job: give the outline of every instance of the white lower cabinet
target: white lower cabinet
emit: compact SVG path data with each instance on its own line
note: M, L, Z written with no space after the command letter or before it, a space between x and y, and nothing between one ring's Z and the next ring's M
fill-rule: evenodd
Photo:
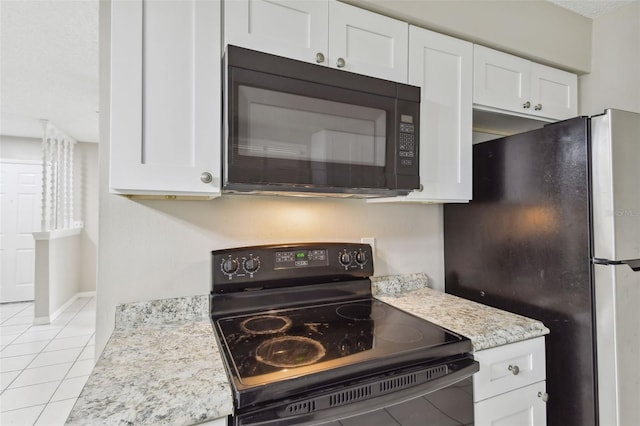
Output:
M476 352L473 357L480 363L480 370L474 377L474 420L476 426L493 425L503 425L542 426L546 425L546 401L548 397L546 390L546 369L544 336L538 338Z
M482 426L486 425L499 426L535 426L546 425L546 405L541 396L546 392L545 381L522 388L518 389L475 403L474 408L474 422L475 426Z

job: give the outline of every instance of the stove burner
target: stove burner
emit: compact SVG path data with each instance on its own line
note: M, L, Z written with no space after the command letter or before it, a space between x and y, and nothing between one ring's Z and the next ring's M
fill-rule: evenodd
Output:
M256 350L256 359L261 362L268 365L280 368L289 368L305 366L315 363L323 357L326 352L323 346L319 343L311 339L300 336L284 336L271 339L260 344Z
M420 341L423 337L422 333L418 329L404 325L395 325L382 325L376 329L376 336L380 339L395 343L412 343Z
M341 317L346 319L358 321L369 320L376 320L380 319L384 317L384 312L380 311L373 311L371 305L361 304L350 304L341 306L336 309L336 313Z
M288 317L272 315L260 315L262 316L252 317L245 320L240 324L242 329L246 332L255 335L274 334L287 331L291 327L292 321Z

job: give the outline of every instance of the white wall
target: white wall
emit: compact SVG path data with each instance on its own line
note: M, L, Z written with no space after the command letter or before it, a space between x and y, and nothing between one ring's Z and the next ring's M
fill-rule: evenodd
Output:
M14 159L36 161L42 161L42 141L39 139L0 135L0 158L7 159Z
M77 143L75 152L76 200L76 217L83 221L83 230L80 235L79 250L81 262L79 272L80 292L96 291L97 271L97 253L99 226L98 227L99 183L99 175L98 144L92 143Z
M79 259L81 259L80 246L80 234L62 237L53 237L36 241L35 291L34 315L36 324L46 324L55 318L66 304L77 294L81 292Z
M601 113L606 108L616 108L640 113L640 2L636 1L623 7L618 8L594 20L593 25L592 70L591 74L580 77L579 83L580 89L580 114L585 115L592 115Z

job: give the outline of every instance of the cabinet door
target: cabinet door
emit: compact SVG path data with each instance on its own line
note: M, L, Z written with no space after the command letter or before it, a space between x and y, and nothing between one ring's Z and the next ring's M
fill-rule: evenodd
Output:
M481 46L474 45L474 78L473 100L474 104L516 112L530 114L533 110L530 95L531 91L530 62L521 58Z
M546 376L545 341L543 336L537 338L523 341L476 352L473 357L480 363L480 371L474 375L474 400L478 401L544 380Z
M224 3L225 29L225 43L307 62L327 64L328 48L328 0L231 0Z
M438 201L469 201L472 196L472 73L473 47L471 43L415 27L410 26L409 84L421 87L420 135L420 176L422 191L412 193L406 199Z
M543 381L538 383L503 394L474 404L474 422L475 426L546 426L546 403L543 397L546 391L546 382Z
M113 192L132 194L217 196L220 190L220 5L219 1L147 1L112 1L111 32L111 116L110 185ZM212 182L202 182L201 173L212 174Z
M536 63L531 63L531 88L532 108L535 115L561 120L571 118L577 116L577 76L574 74Z
M329 1L329 65L348 71L403 83L407 83L408 43L408 24L397 20L336 1Z

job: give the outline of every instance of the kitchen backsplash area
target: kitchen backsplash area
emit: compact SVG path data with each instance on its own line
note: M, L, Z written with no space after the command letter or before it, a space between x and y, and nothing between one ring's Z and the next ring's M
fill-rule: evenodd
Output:
M102 208L108 212L102 219L100 271L98 286L98 301L97 348L102 349L113 328L116 305L121 303L205 294L210 290L210 250L261 244L320 241L360 242L363 237L375 237L374 267L376 276L422 272L430 275L432 287L442 290L444 285L442 251L442 207L438 205L369 204L362 200L337 200L316 198L266 197L235 195L207 201L139 200L116 196L106 198Z

